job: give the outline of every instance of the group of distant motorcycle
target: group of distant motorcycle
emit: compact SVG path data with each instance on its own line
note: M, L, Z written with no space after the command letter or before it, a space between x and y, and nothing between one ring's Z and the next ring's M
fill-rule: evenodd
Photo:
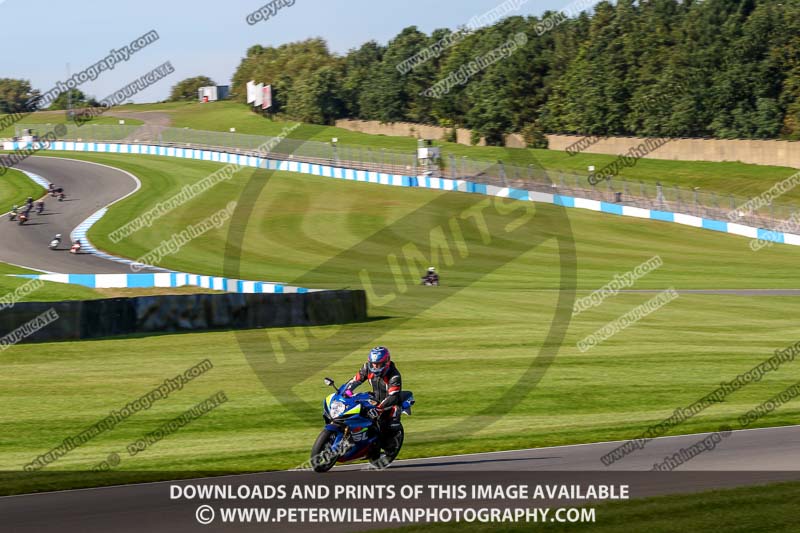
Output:
M17 221L18 225L23 225L30 220L32 212L35 210L37 215L42 215L44 211L45 205L44 198L34 202L33 197L29 197L24 206L21 207L14 205L8 215L10 221ZM59 201L65 201L66 195L63 189L50 183L48 194ZM56 234L49 244L50 250L56 250L60 246L62 239L62 234ZM80 253L82 245L80 240L76 240L72 244L69 251L74 254Z

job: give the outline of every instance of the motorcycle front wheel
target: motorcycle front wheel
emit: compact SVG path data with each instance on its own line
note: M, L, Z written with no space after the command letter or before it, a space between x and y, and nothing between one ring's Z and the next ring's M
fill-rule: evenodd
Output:
M325 428L318 437L312 448L311 455L311 464L314 471L320 473L329 471L336 463L339 456L331 451L331 447L336 437L336 433Z

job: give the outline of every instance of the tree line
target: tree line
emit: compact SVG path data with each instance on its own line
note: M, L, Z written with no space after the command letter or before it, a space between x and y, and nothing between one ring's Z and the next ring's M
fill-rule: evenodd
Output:
M800 0L623 0L597 3L592 11L566 18L563 12L548 12L539 17L512 16L481 28L438 29L427 35L413 26L404 29L384 46L371 40L343 55L332 54L323 38L275 46L250 46L234 73L231 97L245 103L247 80L273 85L273 106L268 113L315 124L332 124L336 119L349 118L387 122L402 121L472 129L475 142L482 137L490 144L502 144L505 134L521 132L530 146L544 146L544 133L572 133L596 136L625 135L657 137L770 138L800 139ZM0 79L0 114L24 110L26 101L37 93L26 80ZM209 78L200 76L184 80L172 88L170 100L194 100L199 86L213 84ZM91 105L92 99L77 91L71 95L72 106ZM50 109L65 107L65 94Z
M34 104L37 98L42 96L42 91L33 88L28 80L5 78L0 78L0 114L24 113L34 111L38 109ZM47 110L65 110L101 106L95 97L86 94L79 89L69 89L59 94L47 107ZM198 91L200 87L216 85L212 79L206 76L198 76L182 80L172 87L168 101L196 101L198 97Z
M340 118L410 122L469 128L492 144L501 144L505 133L523 133L531 146L542 143L542 132L599 135L738 138L800 138L800 0L623 0L596 4L592 12L568 18L555 11L539 17L513 16L477 30L439 29L427 35L414 27L406 28L385 45L370 41L342 56L331 53L323 39L317 38L275 47L251 46L233 76L233 97L245 102L245 83L250 80L273 84L273 112L310 123L329 124ZM470 72L469 79L434 99L429 89L489 56L522 32L528 41L500 60Z

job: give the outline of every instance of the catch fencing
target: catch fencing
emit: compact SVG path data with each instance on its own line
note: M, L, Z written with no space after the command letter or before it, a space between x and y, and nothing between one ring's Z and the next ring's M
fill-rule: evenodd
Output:
M125 125L87 124L79 127L70 123L60 140L87 142L123 141L130 144L154 144L177 147L220 150L245 155L258 155L272 159L351 168L359 170L397 174L415 175L418 171L416 153L411 151L401 151L363 146L236 133L198 130L150 125ZM17 136L21 136L23 130L48 131L52 125L42 124L18 124L16 128ZM264 147L269 147L268 153Z
M784 201L773 201L752 210L742 209L752 198L743 196L703 191L698 188L687 189L678 186L614 177L591 185L588 174L581 175L557 170L546 170L533 165L523 166L508 164L498 161L485 161L445 154L440 161L428 166L420 165L414 152L370 148L365 146L264 136L157 126L114 125L88 124L79 127L69 123L63 139L86 142L123 141L130 144L155 144L168 146L217 150L245 155L257 155L277 160L292 161L400 175L441 177L471 181L476 183L570 196L652 210L686 214L707 219L726 221L759 228L785 231L800 219L800 207ZM17 124L17 134L21 135L22 130L49 131L51 124ZM268 153L263 150L264 145L271 147Z
M800 218L800 207L786 202L770 202L751 210L745 206L753 198L742 196L703 191L698 188L686 189L678 186L618 178L603 180L596 184L590 184L588 174L581 175L555 170L547 170L530 165L526 166L510 165L500 162L479 161L465 157L457 157L451 154L447 158L443 176L452 179L461 179L498 186L588 199L651 210L685 214L707 219L732 222L757 228L787 230L786 224Z

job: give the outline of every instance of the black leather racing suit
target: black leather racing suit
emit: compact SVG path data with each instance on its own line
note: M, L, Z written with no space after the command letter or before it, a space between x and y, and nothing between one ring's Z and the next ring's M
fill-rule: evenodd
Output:
M380 424L381 433L385 436L389 435L387 430L399 423L401 412L402 380L401 375L394 363L390 361L389 368L381 375L373 374L369 369L369 364L365 363L348 383L347 389L352 390L365 381L370 381L375 399L378 404L376 407L382 410L382 414L380 418Z
M439 275L435 273L428 273L423 279L423 283L429 283L434 284L439 283Z

